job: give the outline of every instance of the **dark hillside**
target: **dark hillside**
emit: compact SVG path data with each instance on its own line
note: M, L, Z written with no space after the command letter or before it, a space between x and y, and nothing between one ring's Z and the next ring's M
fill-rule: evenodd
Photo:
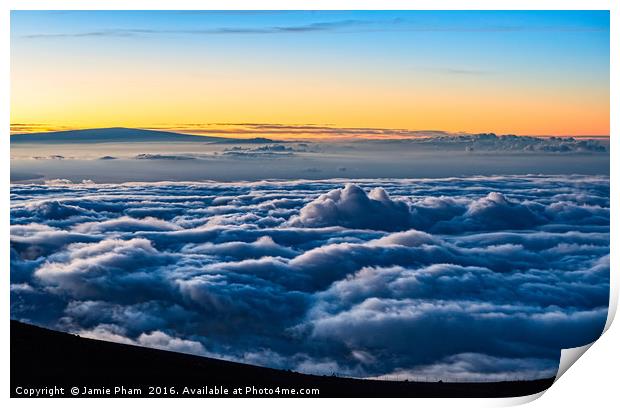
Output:
M365 380L325 376L316 376L243 364L185 354L81 338L75 335L50 330L11 320L10 346L11 358L11 395L17 398L16 388L65 387L64 394L58 397L70 396L70 387L112 388L111 396L121 397L126 395L114 394L114 387L141 388L143 397L148 397L149 387L175 387L176 397L205 396L193 394L179 395L184 387L204 390L205 385L211 389L220 386L229 390L228 396L233 396L233 389L243 387L244 394L238 396L266 396L270 397L291 396L282 394L260 395L259 389L267 387L272 388L319 389L319 397L503 397L529 395L546 389L553 383L553 379L533 381L486 383L425 383ZM246 387L255 387L256 393L245 394Z

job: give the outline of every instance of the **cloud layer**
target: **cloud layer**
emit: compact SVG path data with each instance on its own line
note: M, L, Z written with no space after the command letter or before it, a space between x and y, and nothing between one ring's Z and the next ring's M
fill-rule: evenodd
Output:
M606 320L609 291L609 181L607 177L517 176L406 180L336 180L240 183L130 183L117 185L57 182L12 186L11 269L11 317L93 337L312 373L373 377L398 376L415 379L486 380L547 377L557 370L560 349L584 344L598 338Z

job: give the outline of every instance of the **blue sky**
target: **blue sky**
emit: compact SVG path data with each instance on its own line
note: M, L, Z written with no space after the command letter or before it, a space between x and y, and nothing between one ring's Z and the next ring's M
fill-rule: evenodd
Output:
M609 13L605 11L304 11L197 12L177 11L17 11L12 13L12 61L14 89L12 122L52 122L65 126L118 124L146 126L156 118L169 122L248 121L287 123L334 123L341 126L366 126L540 134L609 134ZM127 107L117 108L109 92L116 87L142 109L131 116ZM176 103L161 101L154 107L152 85L160 86L164 94L177 96ZM220 106L213 106L195 93L217 97L227 93ZM272 113L255 111L268 93ZM84 92L85 85L72 78L88 76L96 83ZM116 85L135 76L134 87ZM58 78L69 78L60 89ZM471 98L470 106L459 102ZM101 113L97 116L93 111L95 105ZM206 106L199 112L193 106ZM489 112L486 118L478 112Z

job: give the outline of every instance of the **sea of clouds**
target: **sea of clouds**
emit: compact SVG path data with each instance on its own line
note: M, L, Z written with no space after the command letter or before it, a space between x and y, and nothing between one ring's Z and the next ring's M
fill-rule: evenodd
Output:
M219 183L175 182L109 184L71 183L58 180L41 184L11 185L11 317L91 337L311 373L369 377L397 376L410 379L481 380L549 377L556 373L561 348L580 346L598 338L606 321L609 296L609 177L599 176L511 176L402 180L381 179Z

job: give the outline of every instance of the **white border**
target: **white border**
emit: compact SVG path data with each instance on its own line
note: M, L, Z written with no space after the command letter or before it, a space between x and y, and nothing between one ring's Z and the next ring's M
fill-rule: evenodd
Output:
M0 22L2 54L0 61L2 80L0 88L0 110L5 121L0 146L2 157L0 162L4 196L1 201L0 220L1 235L0 250L4 266L2 270L4 286L0 308L2 319L0 341L3 359L0 371L0 395L7 400L9 395L9 216L9 198L10 150L9 146L10 122L10 10L33 10L42 9L65 10L77 9L88 10L166 9L179 10L207 9L242 10L302 10L395 9L522 10L551 9L566 10L611 10L611 99L610 112L620 112L618 72L618 58L620 33L619 2L615 0L451 0L434 1L430 0L253 0L230 0L226 1L204 0L92 0L88 1L70 0L5 0L1 6ZM586 358L582 358L542 397L531 404L535 407L562 406L612 406L618 401L617 382L614 377L619 360L620 331L617 324L609 328L617 307L618 289L617 256L611 256L611 313L607 323L608 331L590 347ZM372 405L384 403L394 406L445 406L475 407L517 405L536 399L535 396L509 399L422 399L408 400L398 399L380 400L374 399L358 400L353 404ZM81 400L77 399L40 401L14 399L9 402L15 406L30 406L38 403L53 407L82 406L86 403L94 407L107 407L111 404L153 404L157 406L169 406L173 401L167 399L142 401L128 400ZM260 406L288 406L292 403L301 407L314 407L316 400L222 400L191 399L180 402L184 405L198 406L215 405L227 407L245 402ZM617 221L616 198L618 194L618 163L611 159L611 224ZM610 126L611 154L619 151L618 118L612 114ZM611 253L618 243L618 229L611 228ZM318 404L341 404L350 402L321 399Z

